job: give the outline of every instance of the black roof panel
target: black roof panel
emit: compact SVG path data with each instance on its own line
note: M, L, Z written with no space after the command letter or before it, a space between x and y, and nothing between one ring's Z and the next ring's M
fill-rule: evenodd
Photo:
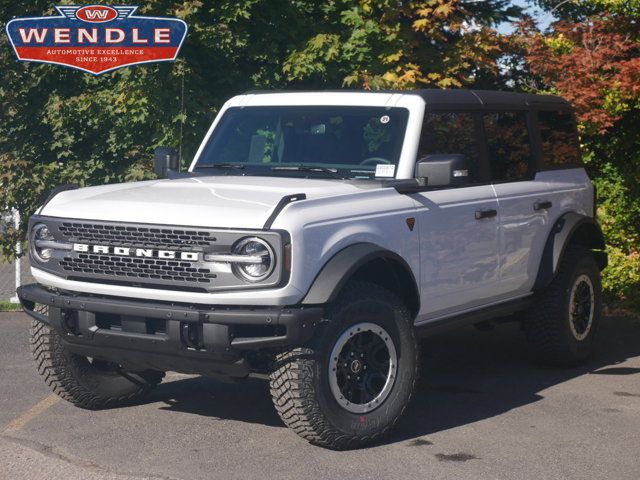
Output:
M555 108L562 107L569 107L569 104L563 98L553 95L541 95L500 91L482 90L443 90L429 89L427 90L419 90L412 92L421 96L425 101L428 107L435 108L451 107L464 108L480 108L484 109L501 108L518 108L525 109L533 106L538 107L546 106Z

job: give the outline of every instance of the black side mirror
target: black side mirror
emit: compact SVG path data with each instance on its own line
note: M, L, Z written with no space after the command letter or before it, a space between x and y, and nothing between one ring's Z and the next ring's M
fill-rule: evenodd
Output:
M430 187L456 186L468 184L470 181L469 163L466 156L462 154L430 154L418 160L416 167L416 177L419 179L426 179L426 184Z
M166 147L157 147L154 151L154 170L156 175L160 178L166 178L170 171L177 172L179 171L179 157L177 151L174 149Z

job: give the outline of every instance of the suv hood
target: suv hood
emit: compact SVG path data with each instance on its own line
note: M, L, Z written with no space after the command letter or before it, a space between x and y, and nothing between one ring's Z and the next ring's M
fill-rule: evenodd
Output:
M219 176L215 177L198 177L173 180L159 180L92 187L62 192L52 199L41 211L42 215L66 218L170 225L258 229L262 227L282 197L293 194L305 193L309 199L360 192L363 187L346 181L272 177Z

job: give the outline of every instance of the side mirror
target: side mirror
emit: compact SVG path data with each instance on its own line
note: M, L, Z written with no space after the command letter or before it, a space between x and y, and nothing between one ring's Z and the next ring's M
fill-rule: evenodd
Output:
M466 156L462 154L430 154L418 160L416 167L416 177L419 179L426 179L426 184L430 187L456 186L468 184L470 181L469 163Z
M166 147L157 147L154 151L154 173L160 178L166 178L170 171L179 172L179 157L177 151L174 149Z

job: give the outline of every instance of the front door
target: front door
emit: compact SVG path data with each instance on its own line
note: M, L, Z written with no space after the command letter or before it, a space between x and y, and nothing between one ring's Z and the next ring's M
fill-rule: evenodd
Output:
M465 185L451 188L437 189L412 195L417 207L417 223L420 233L420 275L422 314L418 322L433 320L492 302L499 282L498 255L498 203L492 186L487 180L480 161L480 120L477 114L465 112L429 112L425 115L418 156L418 160L430 154L461 154L466 156L469 167L469 182Z
M491 185L428 192L415 195L417 205L417 222L420 227L421 287L421 304L429 320L489 303L496 294L499 279L498 262L498 204Z

